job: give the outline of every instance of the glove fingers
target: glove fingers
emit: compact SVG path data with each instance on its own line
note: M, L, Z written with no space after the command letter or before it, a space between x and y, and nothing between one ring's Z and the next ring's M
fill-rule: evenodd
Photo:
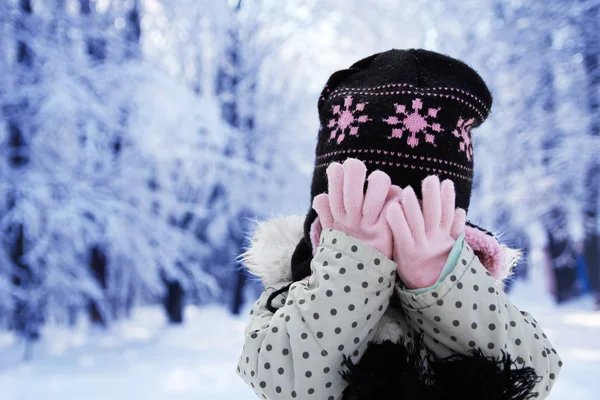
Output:
M450 230L454 219L455 209L455 192L454 183L450 180L444 180L441 185L441 217L440 226L445 230Z
M456 240L465 230L466 218L466 214L465 210L459 208L455 209L454 218L450 232L451 237Z
M364 184L365 182L367 169L364 163L356 159L349 158L343 164L344 173L343 188L343 201L346 214L351 219L352 223L358 223L362 216L362 208L364 200Z
M328 192L331 212L335 218L341 218L346 215L343 203L343 191L344 171L341 164L337 163L333 163L327 168L328 186Z
M396 202L399 203L401 202L402 194L402 190L399 186L395 185L391 185L386 199L386 203Z
M425 178L422 183L423 207L423 215L425 223L425 228L426 232L431 232L439 228L442 212L442 208L440 190L440 182L438 176L432 175Z
M401 202L405 217L413 237L416 240L422 240L425 236L425 228L423 215L416 195L413 189L409 186L403 190Z
M392 233L394 240L394 246L398 246L403 244L412 243L413 241L411 232L406 220L403 209L399 203L390 203L386 209L386 219Z
M314 198L312 207L317 213L319 217L322 226L327 228L333 225L334 220L330 204L329 195L325 194L320 194Z
M379 218L383 210L383 208L391 186L391 180L388 175L381 171L375 171L369 175L367 191L365 197L362 211L365 221L369 224L375 223Z

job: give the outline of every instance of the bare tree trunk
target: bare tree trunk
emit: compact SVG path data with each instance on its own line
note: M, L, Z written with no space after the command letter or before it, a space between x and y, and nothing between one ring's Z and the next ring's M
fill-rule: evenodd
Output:
M180 283L176 280L165 280L164 281L167 288L167 294L164 300L165 309L169 322L173 324L179 324L183 323L184 290Z
M91 272L104 292L107 286L106 263L106 259L102 250L96 244L89 249L90 258L89 265ZM88 36L84 38L86 52L91 62L95 64L101 64L106 60L107 54L107 45L106 41L103 37L95 36ZM106 327L108 322L105 315L101 312L101 305L91 299L88 308L90 321L101 326ZM79 0L80 8L80 13L84 18L82 19L85 25L90 26L94 21L94 13L90 0Z
M105 290L107 286L106 261L106 257L103 251L96 245L91 248L90 253L90 260L89 265L93 275L96 279L103 290ZM98 303L91 301L88 307L89 308L90 320L94 323L106 327L108 324L106 317L101 311Z
M558 204L544 217L548 238L548 247L556 289L555 298L557 302L563 302L574 295L577 277L577 265L575 255L575 247L568 230L568 212ZM544 120L546 124L545 129L549 132L542 143L543 163L550 172L554 169L552 157L556 152L557 146L561 146L560 140L561 134L556 123L556 95L553 66L548 60L543 60L540 81L539 89L542 110L547 116ZM543 48L551 49L552 41L550 34L545 34L542 43Z
M235 20L228 32L229 38L225 55L226 62L221 65L217 78L217 94L221 100L222 116L240 135L234 140L242 146L238 147L239 154L235 154L250 164L254 164L256 168L270 167L257 164L255 153L256 146L255 101L257 86L256 66L251 64L247 57L248 50L244 47L249 37L243 37L243 33L237 19L243 5L243 0L232 3L232 16ZM248 221L255 216L255 211L251 209L242 209L229 222L229 238L228 242L232 244L231 254L239 255L243 250ZM232 267L234 284L230 308L233 314L239 314L244 302L243 294L248 280L245 270L239 268L236 264L236 257L231 257L230 263Z
M598 214L600 210L600 154L594 153L590 162L586 183L587 193L587 207L584 212L584 219L586 236L584 246L584 251L590 282L590 287L596 298L597 304L600 308L600 241L598 221ZM600 28L600 5L596 4L584 12L582 25L584 44L584 64L588 79L587 101L591 118L590 133L596 140L600 139L600 70L599 66L600 40L599 36Z
M238 316L244 304L244 291L248 278L246 269L241 266L235 268L235 265L237 256L243 252L246 245L246 235L249 229L249 222L255 215L248 209L243 209L230 224L229 229L229 236L233 249L232 253L235 255L231 261L234 266L235 276L234 274L235 283L233 289L234 291L231 306L231 313Z
M19 174L24 173L24 169L29 162L25 132L32 127L27 124L32 111L27 99L23 98L5 107L8 127L10 152L9 161L16 183ZM14 267L13 284L26 291L34 285L34 278L32 270L23 260L23 256L26 252L25 226L20 223L11 225L9 236L13 239L10 245L10 254ZM13 316L14 329L21 334L29 339L34 339L39 337L40 310L23 300L17 300ZM23 79L17 84L28 84L31 79L34 66L34 52L28 43L23 39L19 39L16 44L16 76ZM15 20L15 30L18 32L26 29L27 21L33 14L31 0L20 0L18 4L18 16ZM18 200L15 192L8 200L9 208L15 207Z

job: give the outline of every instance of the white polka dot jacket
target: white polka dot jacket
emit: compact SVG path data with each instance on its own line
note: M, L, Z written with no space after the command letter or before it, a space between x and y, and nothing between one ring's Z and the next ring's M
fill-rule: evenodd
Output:
M250 311L250 321L245 331L245 342L237 369L238 374L262 399L393 400L497 399L501 400L542 399L548 396L562 366L562 361L537 322L530 314L518 310L510 301L502 289L502 284L490 275L468 244L464 244L454 269L435 288L417 294L406 291L397 277L395 262L343 232L326 230L321 235L321 243L312 261L310 278L296 282L272 301L275 312L266 303L272 293L292 283L290 263L291 255L302 233L303 217L288 217L261 223L255 233L251 247L245 255L245 264L251 272L261 279L265 289Z

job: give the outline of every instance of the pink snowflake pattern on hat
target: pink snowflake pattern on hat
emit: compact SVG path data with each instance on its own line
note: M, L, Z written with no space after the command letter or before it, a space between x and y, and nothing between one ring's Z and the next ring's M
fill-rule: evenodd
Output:
M402 138L405 132L409 133L407 140L407 144L413 148L419 145L420 141L416 134L423 133L425 137L425 142L429 143L435 146L435 134L442 131L440 124L433 122L441 108L428 108L427 113L420 114L423 107L423 103L421 99L417 98L412 101L412 111L408 112L405 105L395 104L396 110L396 115L391 116L382 120L392 126L400 125L400 127L392 129L392 134L390 138Z
M473 145L470 134L475 119L471 118L465 121L460 117L457 123L456 129L452 132L456 137L461 139L460 146L460 151L465 152L468 160L471 160L473 153Z
M353 99L350 95L344 98L344 107L342 110L340 105L335 105L333 108L333 112L334 118L330 120L327 126L328 128L332 128L330 139L331 141L337 137L337 144L339 144L346 138L346 134L357 137L359 128L358 125L366 122L370 120L367 114L357 115L359 112L363 112L367 102L358 103L352 110Z

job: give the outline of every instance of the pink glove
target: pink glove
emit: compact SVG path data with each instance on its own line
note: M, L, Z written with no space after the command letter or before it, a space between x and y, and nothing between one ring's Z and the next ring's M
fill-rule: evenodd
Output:
M412 289L429 287L437 281L455 241L465 229L465 223L466 215L464 210L455 208L455 193L453 181L445 180L441 185L437 176L429 176L423 180L422 186L423 202L422 211L413 189L409 186L403 190L400 203L391 204L387 209L386 213L387 221L392 231L394 243L393 259L398 265L398 274L407 288Z
M398 186L391 185L391 180L388 175L381 171L375 171L369 175L367 192L364 195L364 186L367 169L363 162L356 159L347 159L343 165L334 162L327 168L328 184L328 194L320 194L313 199L313 207L319 216L323 229L335 229L348 234L377 250L390 259L392 255L393 243L391 230L386 220L384 210L388 205L399 202L401 190Z

